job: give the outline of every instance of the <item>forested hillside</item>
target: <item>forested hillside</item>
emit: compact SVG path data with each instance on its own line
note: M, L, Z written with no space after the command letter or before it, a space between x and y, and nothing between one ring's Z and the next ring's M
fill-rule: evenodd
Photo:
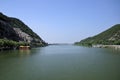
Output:
M98 44L111 45L120 45L120 24L117 24L113 26L109 29L95 36L91 37L85 39L80 41L81 42L77 42L74 44L85 45L89 45Z

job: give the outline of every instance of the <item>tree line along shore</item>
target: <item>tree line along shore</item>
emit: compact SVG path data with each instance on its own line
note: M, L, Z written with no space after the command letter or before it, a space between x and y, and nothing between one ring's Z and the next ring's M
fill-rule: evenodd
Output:
M4 50L17 49L20 47L18 46L30 46L30 44L26 42L19 42L11 40L4 39L0 39L0 50Z

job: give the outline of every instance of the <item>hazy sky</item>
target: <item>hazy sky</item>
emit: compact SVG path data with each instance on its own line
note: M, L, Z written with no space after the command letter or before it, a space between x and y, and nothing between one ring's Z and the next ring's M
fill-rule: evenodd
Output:
M0 12L4 13L6 15L18 18L24 22L26 24L35 32L44 40L49 43L72 43L78 41L87 37L95 35L107 29L116 24L120 23L120 0L0 0Z

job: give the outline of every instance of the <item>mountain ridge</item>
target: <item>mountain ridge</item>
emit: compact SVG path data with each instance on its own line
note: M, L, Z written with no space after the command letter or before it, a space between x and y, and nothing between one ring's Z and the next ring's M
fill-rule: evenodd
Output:
M92 37L89 37L80 41L81 42L77 42L74 44L87 45L92 45L97 44L110 45L120 45L120 24L117 24L108 29L104 31L99 34L96 35Z
M33 30L29 28L26 24L19 19L18 18L10 17L7 16L0 12L0 39L12 40L18 42L22 42L29 43L32 47L34 45L38 45L39 43L39 46L44 46L48 44L43 40L42 39L42 38L38 36L34 31L33 33Z

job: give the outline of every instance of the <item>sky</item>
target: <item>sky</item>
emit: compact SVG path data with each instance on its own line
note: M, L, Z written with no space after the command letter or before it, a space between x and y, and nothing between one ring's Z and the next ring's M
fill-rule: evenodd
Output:
M13 17L19 18L21 20L27 25L36 33L45 41L49 43L73 43L79 41L88 37L91 37L106 30L107 29L116 24L120 24L120 0L0 0L0 12L8 16Z

